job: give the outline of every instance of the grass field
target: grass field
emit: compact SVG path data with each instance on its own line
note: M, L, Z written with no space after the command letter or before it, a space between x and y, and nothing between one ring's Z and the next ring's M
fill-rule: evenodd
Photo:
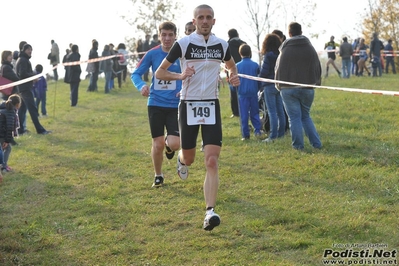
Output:
M176 177L176 161L164 159L165 187L152 190L153 174L150 152L151 140L148 123L146 101L130 83L105 95L102 91L91 93L86 92L87 80L81 84L78 107L69 107L69 87L63 83L49 83L48 100L49 117L40 119L46 129L54 132L50 135L44 136L33 133L20 137L13 149L9 164L15 171L4 174L4 180L0 187L0 265L263 265L325 265L323 254L330 249L341 259L340 253L350 248L353 252L380 250L388 252L385 258L343 258L345 263L359 264L360 259L387 261L396 259L395 251L399 246L399 130L398 109L399 101L397 97L364 94L318 89L312 111L312 116L323 143L323 149L316 151L311 149L307 139L304 152L292 150L290 136L271 144L261 143L253 138L247 142L241 142L239 120L230 118L228 88L221 88L221 100L224 138L220 162L220 185L217 208L222 224L210 232L203 231L204 204L202 186L204 175L203 153L198 150L196 161L190 169L190 176L185 182ZM352 78L346 81L332 74L322 85L368 89L399 90L397 76L385 75L381 78ZM28 129L35 130L28 117ZM103 88L103 79L98 86Z

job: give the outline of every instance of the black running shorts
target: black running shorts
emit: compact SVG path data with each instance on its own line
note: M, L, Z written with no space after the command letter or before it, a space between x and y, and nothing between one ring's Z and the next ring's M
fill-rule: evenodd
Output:
M209 145L209 144L213 145L222 146L222 132L221 119L219 99L213 100L200 100L203 101L215 101L215 125L187 125L187 102L193 102L191 99L190 101L182 100L179 104L179 127L180 131L181 145L182 149L191 149L196 147L197 137L199 132L199 128L201 127L201 131L203 146Z

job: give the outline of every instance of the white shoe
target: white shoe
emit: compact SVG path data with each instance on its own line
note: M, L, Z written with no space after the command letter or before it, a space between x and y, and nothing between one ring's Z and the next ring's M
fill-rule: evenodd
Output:
M182 180L186 180L188 176L188 166L185 165L180 162L180 158L181 150L178 152L177 159L177 172L179 176Z
M212 208L211 210L207 210L206 212L203 226L204 230L209 231L213 230L213 228L219 225L220 225L221 219L220 221L220 217L218 214L214 213L214 211Z
M274 139L267 138L261 141L264 143L273 143L274 141Z

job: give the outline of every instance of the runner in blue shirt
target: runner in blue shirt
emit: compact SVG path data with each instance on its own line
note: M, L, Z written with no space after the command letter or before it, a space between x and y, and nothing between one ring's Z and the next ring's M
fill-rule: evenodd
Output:
M148 97L148 114L150 127L152 138L152 146L151 155L153 163L155 175L155 179L152 187L159 187L163 185L164 177L162 170L163 154L164 146L167 159L172 159L176 150L180 149L180 143L178 123L178 108L181 86L181 81L169 81L157 79L153 74L151 86L140 78L151 68L154 73L168 53L175 41L177 29L175 25L171 22L164 22L159 27L159 35L161 38L161 44L148 51L140 61L131 76L132 81L134 85L141 93L143 97ZM168 70L177 73L181 73L180 61L176 60ZM166 129L166 137L165 134L165 127Z

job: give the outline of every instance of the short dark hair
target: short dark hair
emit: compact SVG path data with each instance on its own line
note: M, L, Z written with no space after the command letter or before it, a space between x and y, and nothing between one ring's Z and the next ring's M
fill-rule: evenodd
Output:
M37 64L35 67L36 72L38 73L42 73L43 69L43 66L41 64Z
M176 35L177 31L177 27L176 26L173 22L167 21L162 23L159 26L159 32L161 32L161 30L172 30ZM158 37L158 34L154 34L153 37L155 40L155 36Z
M252 52L250 46L246 44L242 44L239 48L239 52L241 56L241 57L245 57L250 58L252 57Z
M19 44L19 50L22 51L24 45L28 43L25 41L21 41Z
M197 6L194 10L193 14L194 18L196 18L198 10L201 9L210 9L212 12L212 18L214 15L214 11L212 7L206 4L204 4Z
M124 43L119 43L117 47L118 51L120 49L126 49L126 47Z
M291 36L295 36L302 35L302 31L301 26L299 23L295 22L291 22L289 25L289 34L290 32Z
M238 31L237 30L233 28L234 29L230 29L228 32L229 39L230 38L239 37Z
M72 52L77 52L78 50L78 45L74 44L74 46L73 44L71 48Z
M281 40L282 41L283 41L287 38L286 37L281 30L276 29L272 31L272 34L276 34Z
M343 37L343 41L346 42L348 41L347 37Z

